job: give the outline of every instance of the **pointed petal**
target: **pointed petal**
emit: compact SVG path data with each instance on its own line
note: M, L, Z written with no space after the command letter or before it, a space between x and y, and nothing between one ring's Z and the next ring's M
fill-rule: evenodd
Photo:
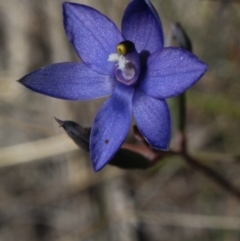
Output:
M28 88L36 92L57 98L71 100L86 100L98 98L109 95L112 93L114 82L110 76L106 75L102 75L87 68L84 64L78 63L59 63L44 67L33 72L21 78L19 82Z
M162 25L159 17L155 9L149 0L132 0L129 4L125 11L122 21L122 32L125 39L132 41L135 45L138 52L145 50L149 51L151 53L163 47L163 36Z
M207 70L207 65L198 59L196 56L185 50L178 48L170 47L172 48L165 48L160 51L156 52L150 56L147 62L147 67L145 75L139 87L142 90L149 95L155 98L163 99L171 97L178 95L182 93L192 86L195 82L201 78Z
M115 53L117 45L123 40L122 36L117 27L112 21L102 14L96 10L90 7L84 5L73 3L63 3L63 7L64 25L67 36L69 40L73 45L76 51L83 62L95 70L101 73L106 74L111 74L113 71L114 63L108 61L108 58L111 53Z
M162 100L158 100L146 95L145 93L136 90L133 100L133 113L139 130L149 143L152 147L163 150L167 150L170 142L171 132L171 122L169 110L166 101Z
M134 91L132 87L129 87L119 83L114 90L112 95L103 105L95 118L90 138L90 151L94 169L96 172L103 168L110 160L121 146L126 137L129 130L131 124L132 106L132 98Z

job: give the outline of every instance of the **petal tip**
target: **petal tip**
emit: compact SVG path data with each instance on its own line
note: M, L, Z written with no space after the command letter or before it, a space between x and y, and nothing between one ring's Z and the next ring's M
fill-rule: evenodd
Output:
M135 42L137 51L140 52L143 50L147 50L152 53L159 49L162 49L163 45L164 39L162 28L162 24L159 16L156 10L150 1L151 0L132 0L128 5L124 13L122 21L122 32L125 38L134 42ZM140 41L136 41L140 39Z
M103 170L103 167L109 162L105 162L93 161L92 163L94 172L99 172L102 168Z
M163 151L168 151L169 149L170 142L168 143L163 145L161 142L161 145L152 145L153 148Z
M206 73L208 69L208 65L207 64L203 62L203 72Z
M21 85L22 83L22 78L15 81L19 82Z
M149 143L149 145L155 149L163 151L169 151L169 148L171 140L171 134L168 134L169 136L165 138L165 140L158 141L154 141L154 142L150 140L149 140L145 137L144 136L145 140Z
M23 77L17 80L16 81L21 84L25 86L27 86L26 82L26 78L25 77L27 76L23 76Z
M95 150L93 142L91 142L92 139L90 138L90 156L92 163L92 167L93 165L94 172L98 172L106 166L110 161L115 154L115 152L113 153L109 152L107 154L105 149L104 151L104 149L100 151L98 147L98 150Z
M64 19L68 14L70 10L71 12L71 8L72 10L76 4L77 5L76 3L68 2L63 2L62 5L63 15Z
M69 2L63 2L62 5L63 9L64 9L71 5L71 3Z
M69 2L64 2L62 3L62 7L63 15L65 13L67 6L68 8Z
M200 75L198 79L196 80L199 80L208 70L208 66L204 61L203 63L200 59L199 62L201 63L200 68Z

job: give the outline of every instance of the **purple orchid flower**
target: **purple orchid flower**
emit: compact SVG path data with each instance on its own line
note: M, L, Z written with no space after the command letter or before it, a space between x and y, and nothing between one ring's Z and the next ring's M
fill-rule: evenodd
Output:
M181 94L195 83L207 71L207 66L194 55L183 49L172 47L164 48L162 25L158 14L149 0L132 0L125 10L122 21L121 33L113 22L95 9L84 5L72 3L63 3L64 26L68 39L73 45L83 63L58 63L37 70L23 77L20 82L30 89L45 95L68 100L88 100L110 95L109 99L103 104L96 116L92 127L90 139L90 152L94 170L99 171L107 164L124 142L131 125L132 112L139 130L152 147L164 150L168 150L171 134L171 123L169 110L165 99Z

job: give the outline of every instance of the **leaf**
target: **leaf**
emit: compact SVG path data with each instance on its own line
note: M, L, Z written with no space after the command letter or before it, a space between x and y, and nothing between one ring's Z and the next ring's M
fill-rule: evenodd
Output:
M108 164L124 169L145 169L151 166L151 164L150 160L135 152L124 148L121 148L112 159ZM90 151L89 147L89 143L90 135L91 128L85 128L81 126L75 122L71 121L63 121L56 118L55 119L66 132L71 139L76 143L78 147L87 151L88 152Z
M56 118L55 119L66 132L71 139L76 143L79 148L84 149L84 150L89 152L89 141L91 128L85 128L76 123L72 121L63 121Z

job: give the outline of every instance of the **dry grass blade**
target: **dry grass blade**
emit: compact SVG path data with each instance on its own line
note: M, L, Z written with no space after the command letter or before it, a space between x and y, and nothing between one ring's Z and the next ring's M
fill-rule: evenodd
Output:
M136 211L135 213L139 218L140 222L162 225L168 225L180 227L191 228L203 228L214 229L235 230L240 230L240 218L236 217L226 216L216 216L204 215L200 215L181 213L156 212L150 211ZM126 219L134 223L135 216L131 217L132 210L126 210Z
M54 156L66 153L73 151L78 150L78 147L64 134L59 135L52 137L46 138L35 141L25 143L17 145L0 148L0 167L5 167L25 163L34 161Z

